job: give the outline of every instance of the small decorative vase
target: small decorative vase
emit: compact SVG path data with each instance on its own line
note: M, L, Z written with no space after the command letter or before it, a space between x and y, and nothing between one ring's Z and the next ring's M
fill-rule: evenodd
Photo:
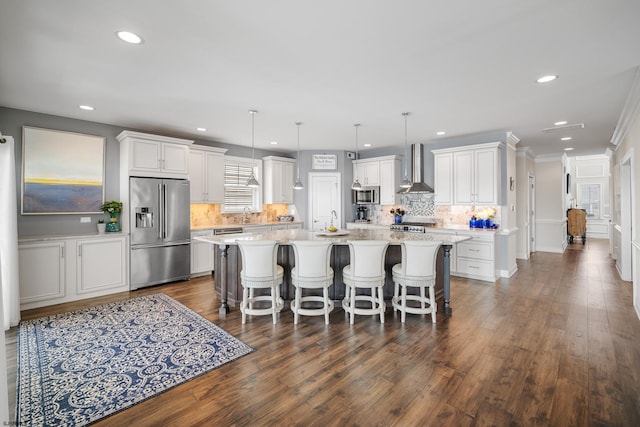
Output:
M98 233L103 234L105 233L106 228L106 224L104 223L97 223L97 225Z
M110 221L106 226L106 231L109 232L116 232L120 231L120 226L118 222L118 218L116 213L111 213L110 216Z
M398 215L394 217L394 220L396 224L400 224L402 221L402 216L401 216Z

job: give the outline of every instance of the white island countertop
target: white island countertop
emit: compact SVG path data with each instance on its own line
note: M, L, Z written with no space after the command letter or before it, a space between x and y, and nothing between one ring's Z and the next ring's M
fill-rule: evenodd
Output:
M470 236L442 233L415 233L385 230L375 229L360 229L340 230L334 234L327 232L316 232L308 230L298 229L251 233L249 232L235 234L219 235L195 236L194 239L216 244L234 244L238 241L265 240L275 240L282 244L288 244L292 241L297 240L330 240L333 244L346 245L349 240L383 240L388 241L392 244L399 244L405 240L415 240L438 241L446 245L452 245L472 238Z

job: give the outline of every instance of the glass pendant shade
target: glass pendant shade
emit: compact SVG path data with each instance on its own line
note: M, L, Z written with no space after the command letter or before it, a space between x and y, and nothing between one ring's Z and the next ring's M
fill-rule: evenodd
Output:
M296 161L297 167L297 179L293 187L296 190L300 190L304 189L304 186L300 178L300 128L301 122L296 122L297 130L298 134L297 149L297 157Z
M405 112L401 114L404 116L405 126L405 163L404 178L399 186L402 188L409 188L412 186L412 182L408 176L407 166L409 162L409 158L407 138L407 116L411 113Z
M354 124L355 130L355 160L359 159L358 158L358 128L361 124ZM351 189L356 190L358 190L362 188L362 186L358 180L357 173L357 165L354 169L356 175L352 184Z
M256 178L254 173L255 169L254 154L254 121L255 115L257 112L257 110L249 110L249 112L252 116L252 172L250 177L248 180L246 185L249 187L259 187L259 183Z

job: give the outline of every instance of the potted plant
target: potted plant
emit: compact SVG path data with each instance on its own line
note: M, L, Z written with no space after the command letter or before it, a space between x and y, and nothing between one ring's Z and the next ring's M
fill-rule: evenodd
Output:
M120 231L120 227L117 221L118 215L122 210L123 206L123 202L112 200L106 202L101 205L101 210L106 213L110 216L110 223L106 227L106 231L112 232L116 231Z
M97 222L97 228L99 233L101 234L105 233L106 227L105 221L103 219L99 219Z

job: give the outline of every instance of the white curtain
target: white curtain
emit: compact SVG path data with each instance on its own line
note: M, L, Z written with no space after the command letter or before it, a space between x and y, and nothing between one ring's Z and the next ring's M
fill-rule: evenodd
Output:
M15 165L15 145L13 137L3 136L0 132L0 254L0 283L2 290L2 306L4 331L18 324L20 320L19 291L18 258L17 227L17 213Z

